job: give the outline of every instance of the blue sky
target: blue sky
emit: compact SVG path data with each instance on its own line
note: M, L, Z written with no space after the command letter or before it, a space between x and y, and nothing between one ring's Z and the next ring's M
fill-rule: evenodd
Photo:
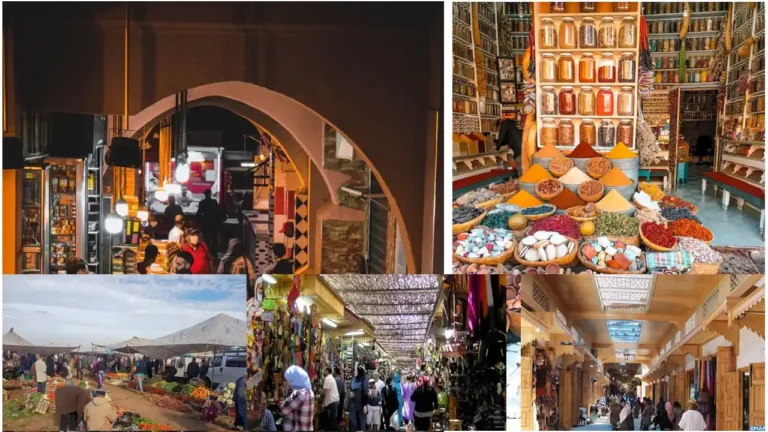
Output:
M54 345L88 346L92 344L109 345L135 336L154 339L196 324L222 312L245 321L245 276L188 276L184 275L150 276L85 275L81 276L48 275L3 275L3 334L13 327L16 333L35 344Z

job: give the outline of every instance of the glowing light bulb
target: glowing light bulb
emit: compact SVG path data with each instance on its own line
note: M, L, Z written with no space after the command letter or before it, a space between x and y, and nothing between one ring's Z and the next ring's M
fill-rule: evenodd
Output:
M162 186L160 186L156 189L155 194L155 198L161 202L165 202L168 198L168 194Z
M122 198L120 198L117 202L115 206L115 212L121 217L125 217L128 213L128 203Z
M146 222L148 219L149 213L147 208L143 206L141 206L137 211L136 215L138 219L142 222Z
M123 229L123 219L116 213L112 211L105 219L105 228L108 233L112 234L116 234L120 233Z
M176 168L175 173L175 178L178 183L185 183L189 180L190 176L190 167L188 163L179 163Z

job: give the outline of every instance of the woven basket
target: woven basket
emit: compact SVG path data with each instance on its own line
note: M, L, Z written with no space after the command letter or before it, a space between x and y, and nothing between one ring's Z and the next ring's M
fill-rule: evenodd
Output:
M527 218L529 222L531 222L543 219L552 215L557 211L556 207L548 204L544 204L552 207L551 211L547 213L540 214L534 215L526 215L521 212L521 214Z
M537 195L541 198L547 201L553 199L563 191L564 187L560 181L556 179L542 179L536 183L535 190ZM552 181L556 182L559 186L559 187L554 193L544 194L539 191L539 187L542 183L547 182L552 182Z
M574 167L574 162L570 158L564 157L558 157L551 160L549 167L549 171L554 175L557 177L560 177L564 175L573 167ZM556 171L552 169L552 163L556 161L562 161L560 160L566 161L566 166L568 167L563 170L565 171Z
M567 255L563 257L547 261L528 261L519 256L519 248L516 246L514 250L514 259L520 264L529 267L545 267L551 264L557 264L563 267L569 267L575 264L575 260L579 247L578 241L572 238L566 237L567 239L575 244L573 251Z
M578 217L574 216L569 212L573 209L577 207L573 207L568 209L567 209L565 213L566 214L574 220L578 222L594 221L597 217L597 215L596 215L592 217ZM600 214L599 210L597 213Z
M486 211L476 218L464 223L458 224L454 224L452 227L452 233L455 235L460 233L467 232L473 228L476 225L481 222L488 212Z
M578 258L581 263L586 267L596 272L606 274L644 274L647 270L647 266L644 255L640 256L642 267L638 270L634 271L614 269L609 267L600 267L594 264L589 260L586 259L581 252L583 245L578 250Z
M722 263L722 261L714 263L700 263L694 262L692 266L691 274L718 274L720 266Z
M639 230L640 238L647 247L652 250L660 252L669 252L673 250L677 244L677 239L674 246L668 248L658 245L652 242L645 237L642 232L642 223Z
M506 201L507 200L517 193L517 191L501 195L500 197L481 203L475 205L475 207L481 209L485 210L489 210L493 209L496 205Z
M588 159L585 165L585 169L584 170L587 175L594 179L598 179L602 177L603 176L595 176L590 173L588 168L590 161L595 160L604 159L610 162L610 159L609 159L602 157L594 157ZM609 170L610 172L610 167Z
M584 239L585 241L596 242L598 237L606 237L613 242L620 241L628 245L640 246L640 239L639 235L631 237L611 236L598 236L595 235L591 236L585 236Z
M453 255L456 260L466 263L473 264L481 264L488 265L492 266L504 263L513 257L515 251L517 246L517 243L514 239L512 247L500 255L492 257L474 258L470 258L464 257L454 253Z
M598 193L594 195L586 195L582 193L580 184L577 190L577 195L583 200L588 203L598 202L603 196L605 191L605 187L602 183L596 182L600 185L600 189ZM582 184L582 185L588 183L586 182Z

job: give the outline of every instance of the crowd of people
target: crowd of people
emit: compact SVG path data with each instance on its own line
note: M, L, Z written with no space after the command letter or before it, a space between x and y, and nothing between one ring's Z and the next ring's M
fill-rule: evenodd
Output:
M703 431L707 430L707 425L702 414L698 410L698 403L692 398L687 403L687 410L683 411L681 404L677 401L665 401L661 397L655 406L652 399L647 397L639 398L633 396L627 397L613 396L610 405L610 420L613 430L634 430L634 419L640 419L640 430L662 430Z

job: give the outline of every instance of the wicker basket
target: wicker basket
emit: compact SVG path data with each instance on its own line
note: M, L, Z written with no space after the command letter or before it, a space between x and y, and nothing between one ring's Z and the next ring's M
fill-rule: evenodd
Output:
M519 256L519 248L515 246L514 253L514 259L520 264L529 267L545 267L551 264L556 264L562 267L569 267L575 264L576 260L575 260L577 253L579 250L579 242L573 238L565 237L570 241L574 243L574 248L572 252L563 257L552 260L544 261L528 261Z
M692 266L691 274L718 274L722 261L714 263L700 263L694 262Z
M610 163L610 159L609 159L602 157L594 157L588 159L585 165L585 169L584 170L587 175L594 179L598 179L602 177L602 175L600 176L595 176L591 174L590 173L588 168L590 161L595 160L605 159L606 160ZM610 172L610 167L609 170Z
M639 229L639 235L644 244L650 249L654 251L661 252L669 252L673 250L677 244L677 240L675 240L675 244L671 247L664 247L656 244L652 242L645 237L642 232L642 223Z
M640 269L635 271L623 270L615 269L608 267L600 267L592 263L591 260L587 260L583 255L581 251L583 244L578 250L578 258L581 263L587 268L599 273L608 274L644 274L647 270L647 266L644 255L640 256L641 263L642 265Z
M537 195L541 198L547 201L553 199L563 191L564 186L559 180L555 179L542 179L536 183L535 190ZM540 185L545 182L555 182L559 186L556 192L551 193L547 194L542 193L539 191Z
M506 201L507 200L517 193L517 191L505 194L504 194L497 198L481 203L475 205L475 207L481 209L485 210L489 210L493 209L496 205Z
M592 217L577 217L572 215L571 212L572 208L573 209L577 207L572 207L568 209L567 209L565 213L566 214L574 220L578 222L594 221L597 217L597 215L596 215ZM601 212L599 211L596 213L598 214Z
M598 202L603 197L605 190L605 186L600 183L594 180L593 181L600 185L600 189L598 193L594 195L587 195L583 194L580 187L588 182L583 183L578 187L577 191L577 195L583 200L588 203Z
M549 171L558 178L566 174L570 169L574 167L574 162L570 158L564 157L558 157L551 160L549 167ZM556 171L552 169L552 164L556 161L565 161L567 167L562 171Z
M513 244L512 247L503 253L497 256L491 257L474 258L470 258L464 257L454 253L453 255L456 260L466 263L471 264L481 264L493 266L504 263L513 257L515 251L518 243L514 240L512 240Z
M452 227L452 233L455 235L460 233L467 232L471 229L476 225L482 221L487 214L487 211L486 211L476 218L464 223L458 224L454 224Z
M551 211L550 211L546 213L533 215L526 215L521 212L526 218L530 222L531 222L543 219L552 215L557 211L556 207L548 204L543 204L551 207Z
M598 237L606 237L613 242L620 241L628 245L640 246L640 239L639 235L631 237L611 236L600 236L594 235L592 236L585 236L583 240L591 242L594 241L596 242Z

